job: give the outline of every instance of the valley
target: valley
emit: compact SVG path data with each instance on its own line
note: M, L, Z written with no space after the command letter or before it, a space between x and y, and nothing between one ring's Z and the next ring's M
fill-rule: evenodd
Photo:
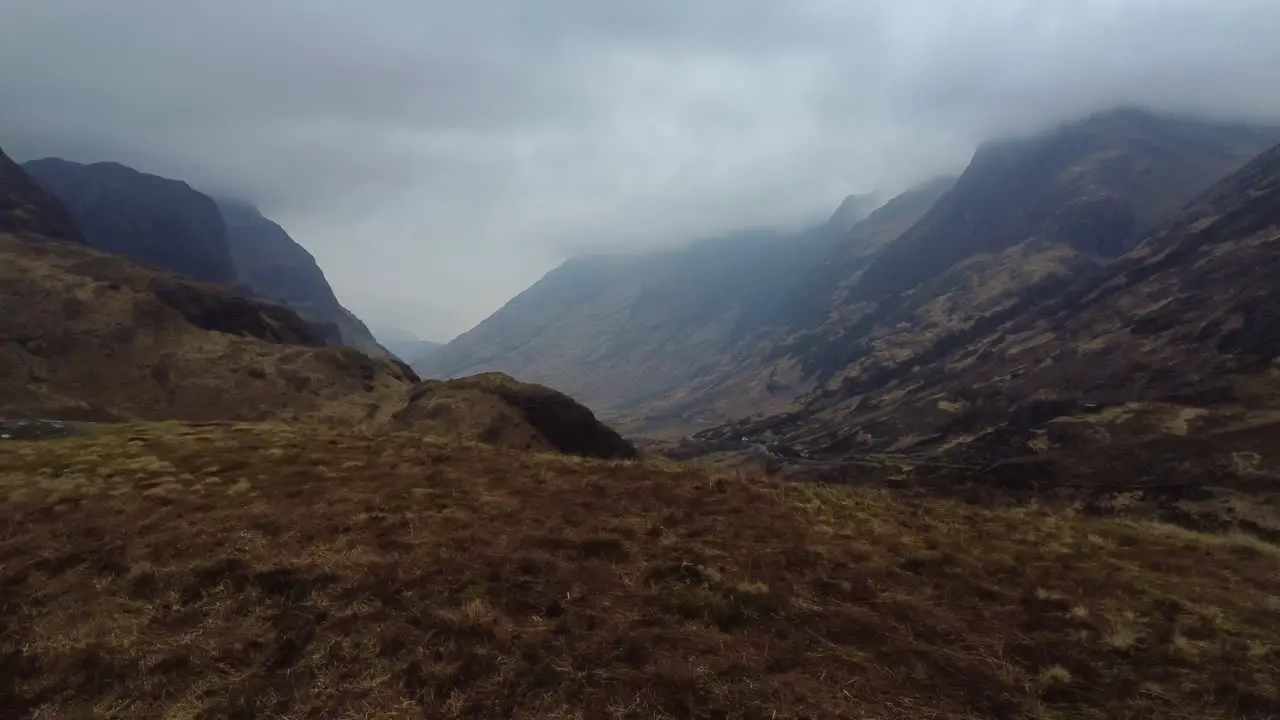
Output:
M254 205L112 163L0 162L0 706L20 717L645 717L1264 718L1280 713L1280 310L1280 129L1121 107L981 146L963 172L915 184L896 196L850 195L828 220L797 230L751 229L649 252L584 255L568 261L443 347L406 332L373 331L340 303L314 256Z

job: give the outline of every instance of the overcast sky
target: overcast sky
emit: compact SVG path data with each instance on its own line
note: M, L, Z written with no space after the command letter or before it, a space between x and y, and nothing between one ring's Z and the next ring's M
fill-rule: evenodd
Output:
M830 213L846 193L896 189L963 165L977 142L1123 102L1255 117L1280 117L1280 0L378 0L362 4L341 0L3 0L0 4L0 146L20 161L53 154L79 161L114 160L253 201L316 255L342 301L372 324L400 326L432 339L447 339L482 319L571 253L648 246L746 226L802 223Z

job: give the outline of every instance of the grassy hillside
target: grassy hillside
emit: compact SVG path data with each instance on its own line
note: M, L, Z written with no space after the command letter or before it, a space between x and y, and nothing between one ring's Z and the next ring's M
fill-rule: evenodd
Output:
M92 429L82 437L4 444L0 459L0 705L15 716L222 717L526 717L1263 718L1280 713L1280 550L1245 536L1203 536L1159 525L1042 512L899 500L874 490L790 485L651 461L619 463L507 452L401 433L376 436L274 425L193 426L168 423Z

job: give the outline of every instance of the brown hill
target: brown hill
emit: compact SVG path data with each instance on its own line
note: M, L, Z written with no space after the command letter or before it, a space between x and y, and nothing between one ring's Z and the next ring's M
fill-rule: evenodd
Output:
M323 347L330 338L286 308L239 297L217 287L138 267L123 258L64 243L33 243L14 235L0 235L0 353L8 370L0 381L0 416L106 419L130 418L204 420L316 416L361 420L367 410L399 397L416 378L407 367L368 358L344 347Z
M210 421L257 419L304 421L373 429L408 428L515 448L611 457L634 457L634 449L569 398L546 388L519 384L509 378L486 377L417 385L418 377L399 361L373 359L339 344L331 326L312 325L287 307L235 295L227 290L133 264L126 259L42 235L0 230L0 367L0 418L110 420L128 419ZM57 203L27 204L14 227L59 229ZM18 197L35 187L18 169L0 187L6 197ZM48 200L37 192L27 196Z
M590 457L623 459L637 457L636 449L614 431L598 421L591 411L568 396L544 386L519 382L501 373L488 373L449 381L424 381L412 389L403 405L391 415L390 424L398 428L413 428L442 437L456 437L512 449L563 453Z
M606 457L632 457L634 449L570 398L546 388L522 384L500 376L418 384L416 374L398 361L372 359L336 343L287 308L239 297L219 288L140 268L120 258L68 244L31 242L0 234L0 360L10 370L0 382L0 417L106 420L149 419L220 421L243 419L288 419L374 429L395 427L484 442L505 447Z
M72 439L9 443L0 457L0 705L13 717L82 717L117 708L134 717L774 718L1266 718L1280 714L1280 581L1278 548L1244 536L1208 536L1138 521L905 500L857 488L783 484L663 464L606 462L518 453L436 441L412 432L369 435L294 425L192 427L170 423L116 427Z

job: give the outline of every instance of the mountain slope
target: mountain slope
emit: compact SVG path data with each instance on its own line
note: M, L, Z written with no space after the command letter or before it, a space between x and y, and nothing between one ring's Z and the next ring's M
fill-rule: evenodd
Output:
M828 226L838 233L848 232L877 208L880 204L879 197L876 193L847 195L828 220Z
M123 258L69 245L38 244L10 235L0 235L0 304L0 355L7 370L0 382L0 416L106 419L124 418L209 420L342 415L352 422L361 420L367 404L376 405L398 397L414 378L406 369L369 359L347 348L325 347L332 339L285 307L239 297L223 289L133 265Z
M785 373L761 365L765 352L788 321L787 308L803 275L847 235L839 228L870 208L870 203L855 197L829 223L800 232L748 231L695 242L683 247L627 256L599 256L572 259L551 272L476 327L414 365L422 375L441 377L495 370L562 388L612 417L661 416L680 423L688 408L707 411L728 398L740 409L787 402L800 390L784 381ZM731 385L737 389L729 397L723 394Z
M1230 479L1253 475L1253 484L1280 469L1280 456L1264 438L1280 429L1280 218L1280 149L1277 145L1216 184L1120 259L968 336L961 336L908 364L888 365L846 380L836 391L814 395L802 410L787 416L710 432L707 438L767 433L816 457L880 452L941 454L965 461L983 462L1032 456L1074 477L1102 473L1144 478L1190 472L1230 487ZM1232 457L1252 468L1231 470Z
M73 220L55 197L31 179L22 169L0 150L0 233L21 233L71 242L84 242Z
M382 430L409 430L445 438L465 439L513 449L613 458L634 456L635 450L573 399L544 387L521 384L503 376L420 383L410 368L397 361L372 359L350 348L329 346L332 340L289 308L234 295L223 289L135 266L124 259L67 244L40 243L0 232L0 364L8 370L0 380L0 418L46 418L102 421L179 419L188 421L279 420Z
M1031 137L992 143L980 147L964 175L921 221L877 258L858 287L859 298L907 291L974 255L998 253L1033 237L1066 244L1081 252L1113 258L1213 182L1279 140L1277 129L1220 123L1131 109L1122 109L1097 114Z
M239 278L255 295L285 304L313 322L331 323L337 327L344 344L373 357L385 357L388 353L375 339L364 323L340 304L326 278L311 253L292 239L282 227L263 216L258 209L247 203L230 199L216 199L217 204L226 225L226 240Z
M560 388L616 419L635 409L681 402L699 383L734 374L737 355L756 357L769 340L761 331L775 324L777 301L787 293L822 237L753 231L700 242L687 247L639 255L580 258L566 262L477 326L416 365L421 375L442 377L496 370Z
M955 177L940 177L909 189L888 201L851 227L846 237L834 246L809 270L788 301L792 327L804 328L823 324L833 309L843 307L848 301L848 294L877 253L917 223L955 183Z
M573 400L548 388L521 384L504 377L471 378L447 383L421 383L409 368L399 361L375 359L337 344L328 327L309 323L288 307L241 296L219 287L150 268L71 242L46 242L73 238L30 233L57 227L66 213L53 201L24 205L18 222L9 223L10 213L0 214L0 368L0 419L127 420L279 420L385 430L406 430L518 449L614 458L635 456L635 449ZM0 196L29 197L35 184L17 167L0 179ZM63 232L74 233L74 227L62 222Z
M266 218L253 206L237 200L213 200L185 183L136 171L116 163L78 164L53 157L24 164L23 168L70 209L89 245L105 252L118 254L141 264L167 270L291 307L310 322L333 325L339 342L375 358L388 355L361 321L340 305L314 258L275 223Z
M1132 247L1148 230L1169 219L1176 209L1280 139L1280 131L1128 110L1102 113L1026 138L991 144L979 150L960 178L917 223L870 258L830 305L825 318L799 330L787 342L782 353L797 360L817 386L815 394L829 399L848 396L887 373L904 372L997 325L1024 308L1046 301Z
M185 183L140 172L116 163L79 164L55 158L47 158L26 163L21 167L68 209L88 244L101 251L121 255L144 265L173 271L196 280L229 286L236 281L236 273L226 241L224 220L214 202Z

